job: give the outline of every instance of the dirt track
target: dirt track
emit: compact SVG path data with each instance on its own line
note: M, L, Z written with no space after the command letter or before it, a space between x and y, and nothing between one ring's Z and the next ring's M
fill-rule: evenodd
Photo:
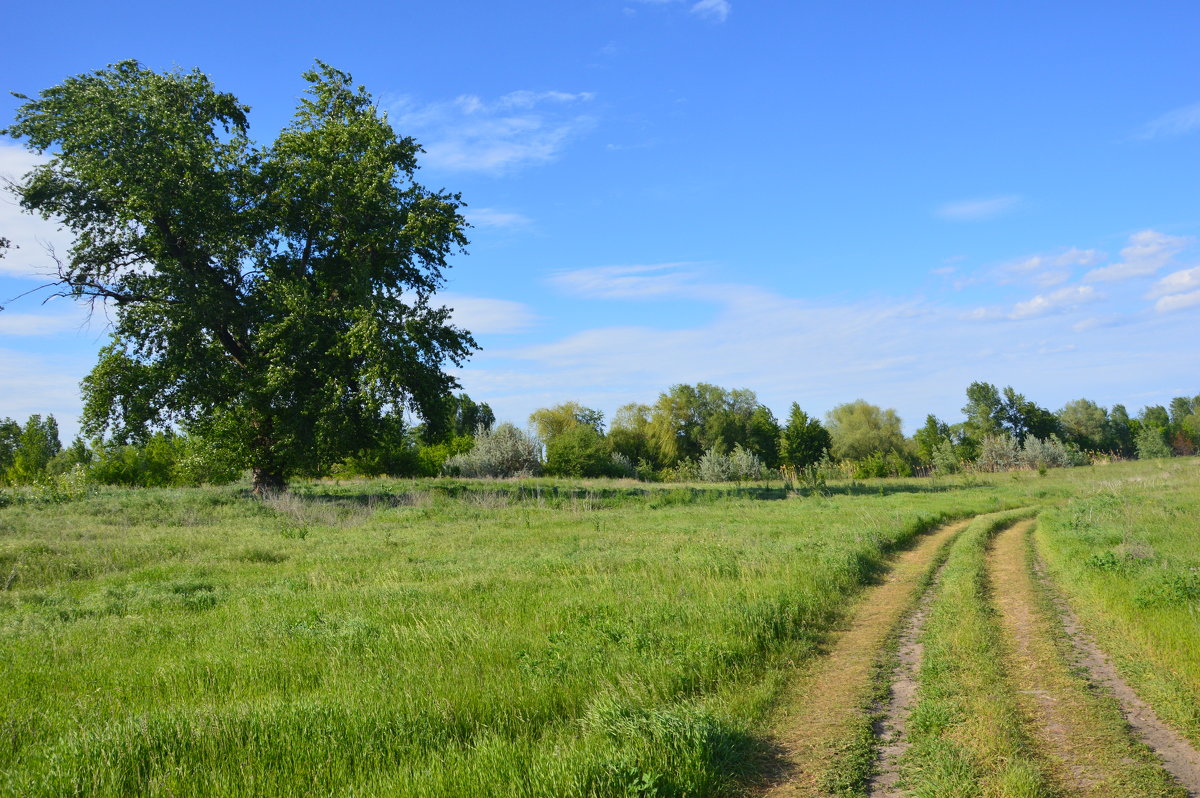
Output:
M847 630L836 639L830 652L813 666L784 703L794 710L786 719L779 739L780 763L764 793L772 798L825 795L822 782L841 745L857 725L869 721L865 707L870 694L872 672L889 634L896 628L939 550L968 524L964 521L944 526L921 538L914 547L900 554L882 584L868 588L849 616Z

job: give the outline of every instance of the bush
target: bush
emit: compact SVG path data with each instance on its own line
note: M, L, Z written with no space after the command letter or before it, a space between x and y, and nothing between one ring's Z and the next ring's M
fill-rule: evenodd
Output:
M545 473L549 475L575 478L612 476L614 462L605 444L603 437L590 425L578 424L567 428L552 437L546 445L546 454Z
M937 474L953 474L961 470L962 462L954 444L947 439L934 445L931 453L932 464Z
M1171 448L1166 442L1163 430L1151 425L1143 425L1138 431L1135 442L1138 459L1156 459L1169 457L1173 454Z
M1019 469L1036 469L1054 467L1069 467L1088 464L1088 458L1075 445L1065 444L1054 434L1045 439L1029 437L1019 446L1014 439L1007 435L984 437L976 463L979 470L995 472Z
M737 444L729 455L722 454L713 449L708 450L701 458L697 466L697 474L700 480L711 482L739 481L750 481L762 479L765 469L760 458L754 453Z
M504 423L489 432L482 431L476 436L474 444L469 452L453 456L446 460L443 470L445 474L476 478L499 478L537 476L541 471L538 443L528 435L509 423Z

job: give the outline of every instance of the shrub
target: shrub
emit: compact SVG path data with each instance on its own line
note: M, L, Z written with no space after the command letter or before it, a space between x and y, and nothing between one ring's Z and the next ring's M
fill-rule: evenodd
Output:
M597 477L614 475L613 461L602 436L591 425L577 424L566 428L549 439L546 448L545 474L567 477Z
M1172 456L1172 451L1166 442L1164 434L1160 428L1150 425L1143 425L1138 431L1135 441L1135 445L1138 459L1153 459L1164 458Z
M445 463L443 471L448 474L476 478L498 478L536 476L541 472L539 447L536 441L510 423L504 423L489 431L480 431L470 451L450 457Z
M1005 471L1023 467L1024 463L1021 448L1011 436L1005 435L988 435L983 438L976 462L977 467L982 471L993 472Z

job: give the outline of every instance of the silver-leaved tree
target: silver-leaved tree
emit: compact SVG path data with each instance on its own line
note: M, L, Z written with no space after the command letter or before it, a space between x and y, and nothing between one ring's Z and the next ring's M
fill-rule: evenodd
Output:
M398 136L363 87L353 85L350 76L319 62L304 76L309 85L290 125L266 148L249 140L246 107L199 71L158 73L129 61L73 78L24 100L6 133L49 159L12 187L24 209L57 220L75 236L75 244L57 263L56 292L111 309L112 337L83 386L85 432L124 439L175 424L231 447L252 470L256 492L278 491L293 474L319 469L373 442L386 418L406 407L422 415L434 413L456 382L442 366L461 363L477 346L469 333L452 325L448 309L432 303L450 255L466 246L460 196L426 189L413 180L420 148L412 139Z

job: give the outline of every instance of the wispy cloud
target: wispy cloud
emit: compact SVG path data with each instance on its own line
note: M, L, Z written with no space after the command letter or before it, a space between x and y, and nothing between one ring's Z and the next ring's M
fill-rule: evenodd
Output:
M1200 288L1200 266L1174 272L1160 279L1145 296L1151 299Z
M1050 293L1035 296L1028 300L1016 303L1009 315L1012 319L1021 319L1045 315L1051 313L1073 308L1102 299L1101 295L1091 286L1069 286Z
M994 197L973 199L947 203L937 208L935 214L944 219L954 221L976 221L994 218L1012 210L1020 204L1022 198L1014 194Z
M48 250L52 250L60 257L65 257L73 241L70 235L59 229L60 225L24 211L9 192L3 189L4 181L18 181L28 172L49 159L29 152L16 144L0 143L0 234L9 239L14 246L0 260L0 274L20 277L43 278L54 275L56 266ZM8 297L0 297L1 302Z
M690 9L691 13L720 22L725 22L731 11L731 4L726 0L700 0L692 5Z
M491 101L475 95L462 95L450 101L420 104L409 98L402 98L391 103L394 124L401 133L414 136L426 151L422 160L425 165L449 170L501 173L527 166L549 163L559 157L567 142L592 127L594 119L578 110L594 98L590 92L571 93L556 91L538 92L524 90L513 92Z
M1096 287L1078 286L1031 303L1017 325L1010 309L981 318L964 318L959 309L912 298L852 301L796 299L751 285L713 281L689 263L636 267L605 267L562 273L557 280L588 296L629 305L621 315L644 320L576 331L559 339L505 350L490 348L459 374L469 393L484 395L499 414L522 420L532 409L572 398L610 412L626 401L647 401L672 383L701 381L756 390L761 401L781 412L792 400L818 414L857 395L895 408L914 427L927 412L956 416L964 387L978 378L1037 391L1038 402L1055 406L1084 394L1104 403L1128 397L1128 374L1137 373L1139 384L1167 392L1181 369L1200 365L1195 349L1187 342L1188 318L1183 314L1128 317L1128 323L1117 325L1104 321L1104 311L1077 333L1078 315L1051 311L1096 301ZM654 303L681 297L703 297L712 317L693 325L673 325Z
M437 295L438 301L444 306L452 308L452 322L476 335L483 334L507 334L523 332L535 325L537 318L529 306L523 303L504 299L468 296L450 292L442 292Z
M73 306L75 312L54 314L46 313L17 313L7 310L0 312L0 336L35 337L55 335L70 332L78 332L88 327L89 323L85 313L77 306Z
M1066 282L1072 275L1072 268L1091 266L1103 260L1103 254L1093 249L1084 250L1073 247L1057 253L1049 254L1038 254L1002 265L997 271L997 281L1001 283L1028 282L1041 287L1048 287Z
M732 10L732 6L729 0L687 0L690 12L701 17L718 22L725 22ZM639 4L665 6L685 2L685 0L636 0Z
M696 280L699 275L698 264L686 262L676 262L650 265L622 265L595 267L559 272L550 276L549 281L558 288L574 295L596 299L651 299L686 295L691 298L697 298L694 291L702 286Z
M1155 310L1161 313L1175 311L1194 306L1200 305L1200 290L1184 293L1174 294L1160 298L1155 304Z
M1091 282L1102 281L1117 281L1153 275L1169 264L1176 255L1192 242L1190 238L1169 235L1152 230L1145 230L1132 235L1127 246L1121 250L1121 261L1115 264L1095 269L1087 273L1083 279Z
M477 227L489 228L512 229L525 227L533 223L530 218L520 213L489 208L476 208L467 210L465 214L468 222Z
M1181 107L1168 112L1144 125L1135 137L1141 139L1149 139L1175 137L1187 134L1200 129L1200 102L1192 105Z

